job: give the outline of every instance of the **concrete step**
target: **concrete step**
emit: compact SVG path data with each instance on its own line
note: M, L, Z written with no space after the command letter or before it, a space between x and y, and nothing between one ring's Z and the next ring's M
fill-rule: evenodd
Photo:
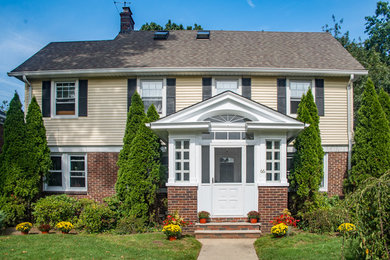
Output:
M261 231L259 230L195 230L195 236L197 239L210 238L222 238L220 239L229 238L257 238L261 236Z
M212 222L210 223L204 223L206 224L196 223L195 225L195 229L198 230L260 230L260 223L256 223L254 224L247 222L222 222L214 223L216 222Z

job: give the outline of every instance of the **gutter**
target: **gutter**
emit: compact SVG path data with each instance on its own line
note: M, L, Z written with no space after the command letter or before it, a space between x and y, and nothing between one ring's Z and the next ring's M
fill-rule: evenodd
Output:
M178 75L225 75L229 74L246 75L276 75L291 76L295 75L306 76L350 76L351 74L358 75L367 75L368 71L363 69L361 70L348 70L326 69L291 68L274 68L252 67L185 67L177 68L173 67L169 68L165 67L149 67L147 68L112 68L90 69L49 70L35 71L7 72L8 76L18 77L20 80L23 75L29 76L30 78L51 77L65 77L100 76L130 76L163 75L169 74Z
M25 83L29 86L28 100L28 104L26 104L27 106L31 103L32 95L32 87L31 83L27 80L27 78L25 74L23 74L22 78Z
M353 82L355 79L355 75L351 73L350 78L350 79L347 86L347 125L348 145L348 171L352 170L351 169L351 158L352 154L353 130L352 125L353 115L352 100L353 92L352 94L353 86ZM352 119L351 117L352 114Z

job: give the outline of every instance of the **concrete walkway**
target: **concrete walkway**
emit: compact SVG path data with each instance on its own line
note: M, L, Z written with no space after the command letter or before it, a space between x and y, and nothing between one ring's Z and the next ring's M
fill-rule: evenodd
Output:
M232 260L236 259L240 260L244 259L253 260L258 259L253 245L256 239L198 239L202 244L202 248L199 255L198 260L211 260L215 259Z

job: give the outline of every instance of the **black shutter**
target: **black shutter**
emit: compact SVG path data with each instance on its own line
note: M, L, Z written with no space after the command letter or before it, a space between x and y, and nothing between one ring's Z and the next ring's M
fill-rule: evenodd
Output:
M43 117L51 117L51 81L42 81L42 113Z
M79 80L79 103L78 112L79 116L87 116L88 114L88 80Z
M205 100L211 97L212 95L212 78L203 78L202 81L202 87L203 85L202 92L202 100Z
M167 87L166 94L167 98L166 103L166 115L169 115L175 113L176 101L176 79L174 78L167 78Z
M285 114L286 114L286 79L284 78L281 78L277 79L277 110L282 113Z
M127 100L128 100L127 105L127 113L129 110L129 108L131 104L131 100L132 96L136 91L137 85L137 79L128 79L128 83Z
M247 98L251 99L251 78L242 78L242 96Z
M324 116L324 80L322 79L315 79L315 99L318 111L318 115L320 116Z

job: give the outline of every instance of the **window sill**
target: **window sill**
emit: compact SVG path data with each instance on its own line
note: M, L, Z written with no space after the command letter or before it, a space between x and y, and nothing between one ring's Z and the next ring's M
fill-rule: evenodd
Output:
M43 191L44 193L49 194L58 194L75 195L86 195L89 193L86 191L54 191L47 190Z

